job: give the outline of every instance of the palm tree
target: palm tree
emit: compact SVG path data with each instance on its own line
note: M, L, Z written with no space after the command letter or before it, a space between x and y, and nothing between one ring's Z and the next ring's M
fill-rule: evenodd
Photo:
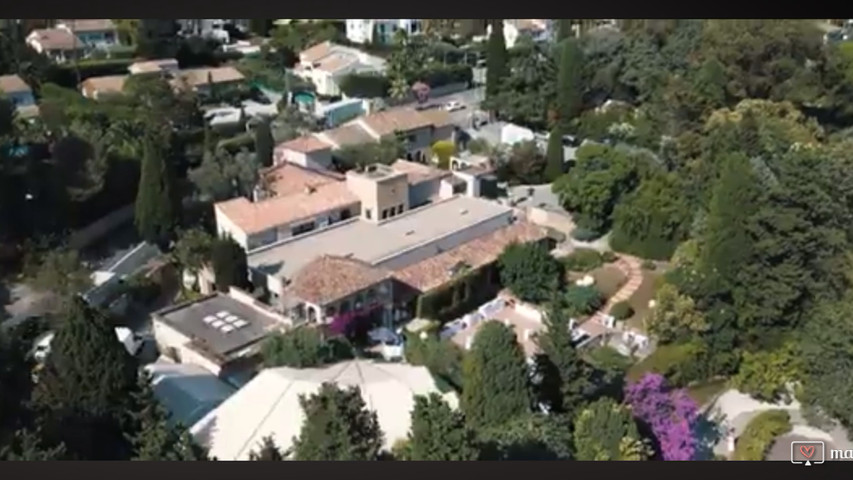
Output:
M409 95L410 88L406 79L401 76L399 76L392 79L389 89L389 94L393 99L397 100L401 100L407 97L408 93Z

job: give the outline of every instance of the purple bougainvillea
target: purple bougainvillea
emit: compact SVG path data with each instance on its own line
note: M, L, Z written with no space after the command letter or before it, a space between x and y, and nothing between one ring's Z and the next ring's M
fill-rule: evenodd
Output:
M625 391L625 400L632 408L635 417L649 426L659 443L663 460L691 460L695 457L698 443L694 432L699 415L696 403L682 390L672 390L660 374L646 374L643 378L627 387Z
M357 311L351 311L335 316L329 325L329 329L333 334L340 335L349 334L351 331L355 322L360 319L365 317L374 311L381 307L381 305L375 304L371 304Z

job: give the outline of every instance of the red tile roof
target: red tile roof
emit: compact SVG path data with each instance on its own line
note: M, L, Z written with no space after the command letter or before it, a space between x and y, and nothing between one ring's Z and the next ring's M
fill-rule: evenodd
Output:
M323 255L307 264L295 274L287 290L301 300L321 305L340 299L375 285L388 278L390 274L385 270L373 267L364 262L349 258L327 255Z
M459 264L464 264L473 270L495 261L507 246L514 242L525 243L543 239L547 235L544 229L530 223L521 221L486 235L463 244L457 247L394 272L393 276L398 280L422 292L426 292L438 287L452 278L452 269Z

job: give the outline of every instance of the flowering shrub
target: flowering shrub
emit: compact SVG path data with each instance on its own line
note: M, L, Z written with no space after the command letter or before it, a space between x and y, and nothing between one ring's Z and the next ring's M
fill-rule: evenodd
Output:
M698 442L694 432L699 417L697 404L682 390L672 390L661 375L650 373L641 378L638 382L629 385L625 391L626 402L632 407L635 418L647 424L659 443L662 455L665 460L691 460L695 458Z

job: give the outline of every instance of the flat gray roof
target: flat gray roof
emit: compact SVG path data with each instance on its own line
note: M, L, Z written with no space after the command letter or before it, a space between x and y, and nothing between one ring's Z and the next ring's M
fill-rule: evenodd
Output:
M256 343L265 337L272 331L278 329L282 324L274 317L266 315L252 307L223 294L218 294L192 303L169 307L155 313L159 319L179 332L202 344L210 352L226 357ZM228 323L235 327L226 332Z
M512 208L482 199L458 196L417 208L379 224L375 224L358 218L338 223L326 228L254 250L248 254L249 267L270 275L290 278L305 265L319 256L324 254L356 258L372 265L410 249L494 218L512 213Z

